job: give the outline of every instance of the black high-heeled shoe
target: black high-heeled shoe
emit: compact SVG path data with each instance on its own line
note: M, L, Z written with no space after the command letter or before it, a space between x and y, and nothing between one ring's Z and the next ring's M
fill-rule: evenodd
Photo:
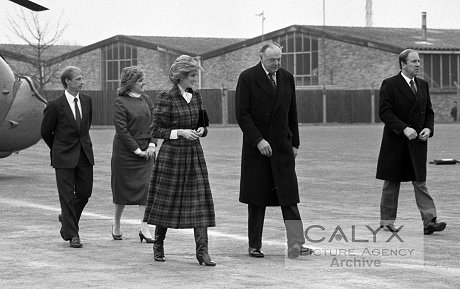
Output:
M116 235L113 233L113 224L112 226L112 236L114 240L122 240L122 234Z
M147 241L145 242L147 243L154 243L154 240L151 238L145 237L145 236L142 232L141 230L139 233L139 237L142 244L143 240Z
M200 265L204 264L203 263L207 266L216 266L216 262L212 261L209 255L210 254L205 253L202 255L197 255L196 257Z

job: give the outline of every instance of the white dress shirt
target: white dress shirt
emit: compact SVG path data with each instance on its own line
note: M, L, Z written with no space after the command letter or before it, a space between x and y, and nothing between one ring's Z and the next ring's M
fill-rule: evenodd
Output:
M76 96L71 95L66 89L65 91L65 95L71 109L75 119L76 119L76 115L75 108L74 99L77 98L78 100L77 104L80 114L81 117L82 115L81 102L79 97L79 93L78 92Z

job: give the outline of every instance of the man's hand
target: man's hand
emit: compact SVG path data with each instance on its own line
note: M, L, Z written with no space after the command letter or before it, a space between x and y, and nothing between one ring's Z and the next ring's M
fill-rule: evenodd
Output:
M417 137L417 133L413 128L407 127L406 127L403 132L408 139L411 140L415 139Z
M257 145L257 147L262 155L269 157L273 156L272 155L272 150L270 145L266 140L262 139Z
M296 158L298 153L298 148L294 147L293 148L294 158Z
M418 136L419 139L423 141L429 140L428 139L431 133L431 130L428 128L424 128L420 133Z

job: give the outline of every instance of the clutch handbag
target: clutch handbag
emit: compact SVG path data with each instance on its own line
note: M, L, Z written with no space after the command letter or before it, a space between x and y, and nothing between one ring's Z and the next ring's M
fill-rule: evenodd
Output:
M208 127L209 125L209 119L207 113L208 112L204 109L200 108L199 113L199 117L197 125L199 127Z

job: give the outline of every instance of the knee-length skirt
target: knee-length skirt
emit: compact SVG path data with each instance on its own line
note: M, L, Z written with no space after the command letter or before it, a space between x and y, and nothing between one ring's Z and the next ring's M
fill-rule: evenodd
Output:
M151 179L147 204L144 220L150 224L157 225L169 228L191 228L210 227L215 226L215 217L214 206L208 179L208 173L204 156L199 140L191 141L164 140L156 159Z
M111 183L113 199L113 203L125 205L146 205L150 179L154 163L154 159L147 160L129 151L116 137L113 142L113 150L111 164Z

